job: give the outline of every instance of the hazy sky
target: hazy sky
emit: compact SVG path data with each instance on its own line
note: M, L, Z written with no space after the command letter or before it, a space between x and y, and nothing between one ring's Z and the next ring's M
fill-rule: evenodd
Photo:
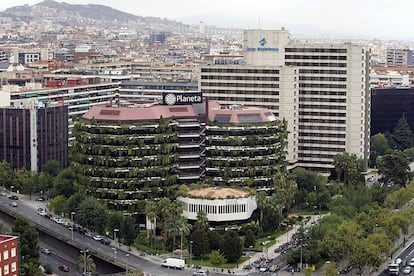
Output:
M324 36L337 37L344 36L358 38L376 38L414 40L412 12L414 11L414 1L407 0L283 0L154 0L67 0L66 2L72 4L98 4L107 5L119 10L142 16L150 16L163 17L189 23L195 23L202 21L208 25L215 25L225 27L279 29L283 26L290 30L293 35ZM7 1L1 0L0 11L12 6L27 4L31 5L42 1L39 0L19 0Z

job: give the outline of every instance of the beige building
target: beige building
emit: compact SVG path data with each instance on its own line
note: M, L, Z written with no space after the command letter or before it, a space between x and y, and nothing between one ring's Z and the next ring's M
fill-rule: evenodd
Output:
M370 112L369 75L370 52L363 47L349 44L295 44L289 40L289 33L285 30L246 30L244 40L245 44L244 63L224 64L207 59L202 65L199 85L203 95L225 104L242 104L267 107L276 115L288 121L288 157L291 167L300 166L327 173L333 167L332 162L336 154L344 151L356 154L367 162L369 153L369 116Z

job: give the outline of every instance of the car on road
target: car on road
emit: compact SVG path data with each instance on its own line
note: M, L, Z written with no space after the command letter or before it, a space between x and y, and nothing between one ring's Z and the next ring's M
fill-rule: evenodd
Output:
M403 274L411 274L411 267L409 266L407 266L403 268Z
M41 196L42 197L38 197L36 200L41 202L45 201L45 198Z
M12 195L8 197L10 198L8 199L14 200L18 200L18 197L16 195Z
M63 265L61 265L57 268L60 268L58 269L64 272L69 272L69 267L65 265L61 264Z
M110 240L108 238L104 238L100 240L101 243L105 245L109 245L110 244Z
M7 193L3 190L0 191L0 196L7 196Z
M410 267L414 267L414 258L412 258L408 264Z
M99 241L103 240L104 238L102 236L98 235L94 235L93 238L94 240Z
M18 207L17 202L13 201L9 204L13 207L17 207L17 205Z
M41 250L41 253L48 255L51 254L51 250L47 248L41 248L40 252Z

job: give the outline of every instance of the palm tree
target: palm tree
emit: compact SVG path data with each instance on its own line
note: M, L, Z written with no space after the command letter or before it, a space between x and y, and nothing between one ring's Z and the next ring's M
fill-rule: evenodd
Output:
M83 272L84 271L91 272L95 272L96 270L96 265L90 254L86 254L88 255L79 255L78 259L77 260L77 264L76 264L79 271Z
M262 225L263 219L263 215L264 209L268 206L269 200L268 202L268 198L265 191L259 191L256 195L256 201L258 210L259 208L260 213L260 217L259 219L260 225Z
M147 201L145 207L145 211L147 218L151 224L151 227L148 232L147 236L149 237L150 241L151 248L152 248L153 242L153 240L155 237L156 222L157 212L158 208L156 203L153 201Z
M27 262L22 265L22 269L23 271L22 275L29 276L42 276L43 274L43 273L38 264L39 263L33 262Z
M165 246L167 238L167 232L168 228L167 227L168 223L168 219L173 211L172 203L170 199L168 198L162 198L158 203L158 209L160 216L161 220L163 223L163 250L165 250Z
M195 223L195 228L197 229L201 229L207 231L209 227L209 223L207 217L207 213L203 211L201 211L197 213L197 219Z

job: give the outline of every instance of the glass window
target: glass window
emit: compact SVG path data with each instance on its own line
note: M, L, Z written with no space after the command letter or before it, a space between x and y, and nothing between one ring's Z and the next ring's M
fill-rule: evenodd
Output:
M7 251L6 249L3 253L3 260L7 260L9 255L8 249Z
M7 264L3 266L5 267L3 269L4 275L8 275L9 273L9 265Z
M18 269L17 268L16 262L13 262L11 265L11 271L14 272Z
M16 255L16 248L11 248L11 257L15 257Z

